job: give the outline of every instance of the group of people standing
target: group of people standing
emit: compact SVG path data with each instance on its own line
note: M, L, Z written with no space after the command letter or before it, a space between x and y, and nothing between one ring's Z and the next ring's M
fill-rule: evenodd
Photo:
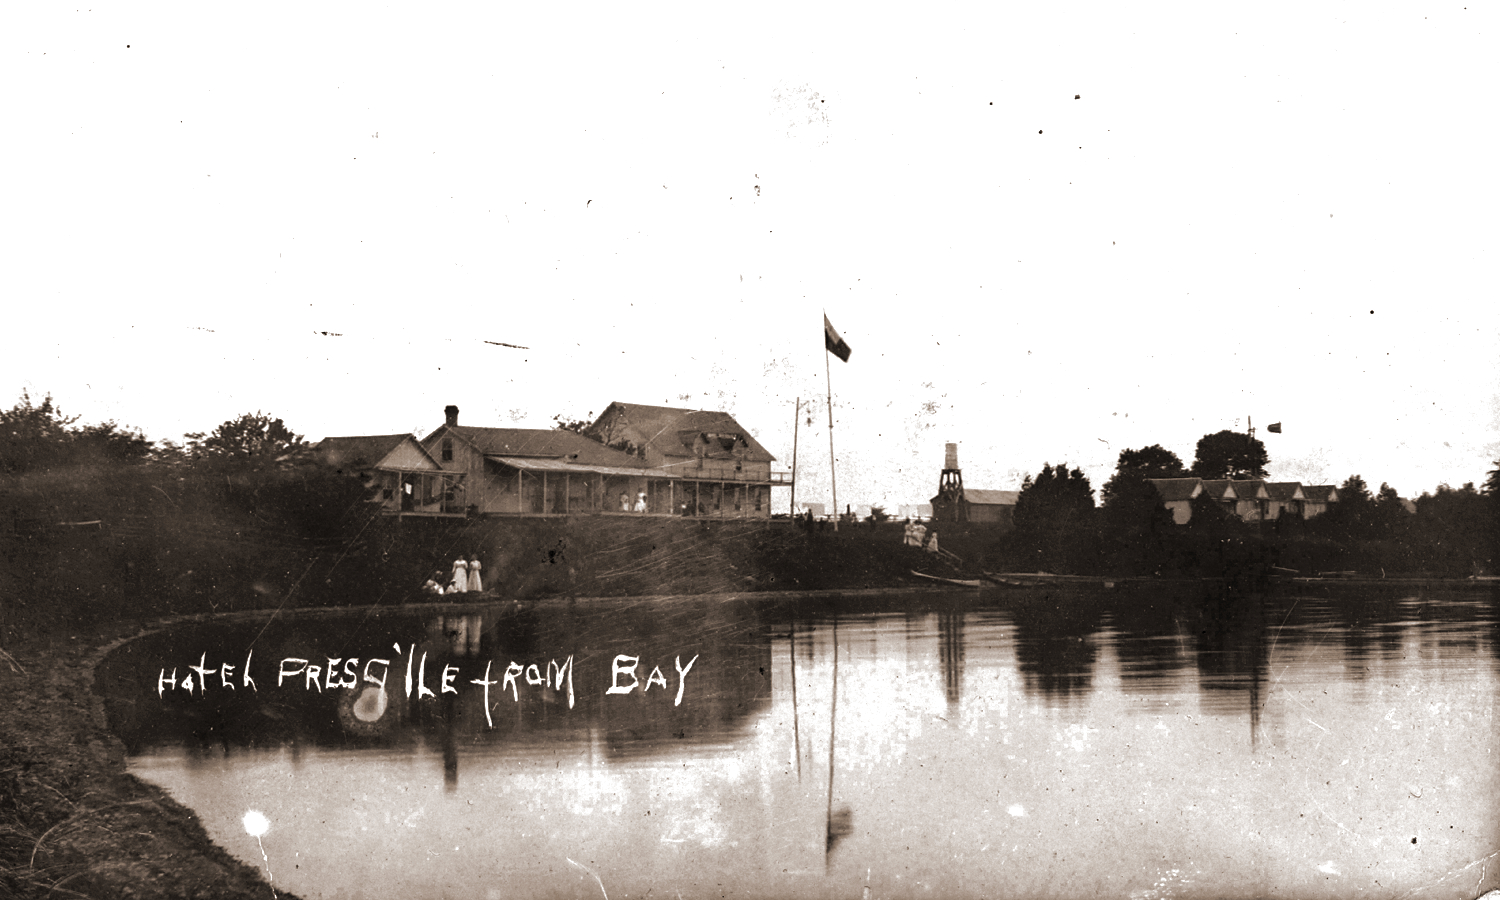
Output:
M926 549L934 553L939 552L937 533L935 529L929 530L922 522L909 520L905 525L904 538L904 545Z
M436 571L423 585L422 589L425 594L442 595L461 593L480 592L484 590L481 573L482 565L476 553L471 555L467 560L461 556L454 560L451 574L445 578L441 570Z

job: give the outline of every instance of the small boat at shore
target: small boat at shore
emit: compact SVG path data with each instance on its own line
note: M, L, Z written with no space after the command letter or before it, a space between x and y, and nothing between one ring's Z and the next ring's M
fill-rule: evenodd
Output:
M912 570L911 574L918 577L931 580L958 586L977 588L983 587L986 583L983 579L959 579L930 575Z

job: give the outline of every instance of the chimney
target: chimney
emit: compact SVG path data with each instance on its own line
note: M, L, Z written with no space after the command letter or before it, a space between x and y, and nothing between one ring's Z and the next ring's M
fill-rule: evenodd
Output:
M458 420L459 408L455 405L447 405L444 410L446 419L446 426L457 426Z
M947 443L945 446L945 468L951 470L959 469L957 455L957 443Z

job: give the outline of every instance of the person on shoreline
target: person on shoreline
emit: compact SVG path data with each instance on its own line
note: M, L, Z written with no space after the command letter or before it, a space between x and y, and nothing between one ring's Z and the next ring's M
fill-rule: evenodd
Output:
M468 590L475 593L483 592L483 585L481 575L481 571L482 565L476 553L471 555L468 566Z
M447 593L462 593L467 592L468 588L467 562L464 558L460 557L453 562L453 571Z

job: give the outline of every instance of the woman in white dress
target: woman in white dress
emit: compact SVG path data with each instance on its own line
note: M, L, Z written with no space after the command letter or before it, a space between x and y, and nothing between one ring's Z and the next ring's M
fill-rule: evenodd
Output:
M477 554L471 556L468 566L468 590L472 592L483 592L483 585L481 575L481 570L482 566Z
M467 562L461 557L453 562L453 571L448 591L450 593L460 593L467 592L468 588Z

